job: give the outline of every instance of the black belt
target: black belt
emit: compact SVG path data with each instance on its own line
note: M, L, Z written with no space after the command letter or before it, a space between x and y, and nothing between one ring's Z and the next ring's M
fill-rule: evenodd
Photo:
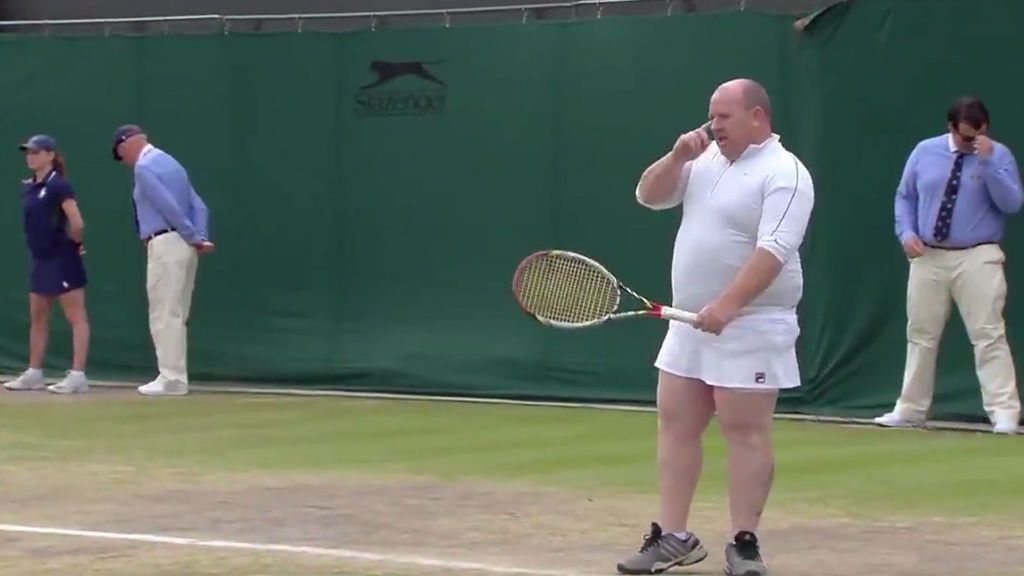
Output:
M159 230L151 234L143 240L147 242L157 237L171 232L175 232L176 230L172 228L166 229Z
M972 249L980 246L997 244L997 242L982 242L976 244L965 246L959 247L937 246L929 244L925 244L927 247L940 250L956 251Z

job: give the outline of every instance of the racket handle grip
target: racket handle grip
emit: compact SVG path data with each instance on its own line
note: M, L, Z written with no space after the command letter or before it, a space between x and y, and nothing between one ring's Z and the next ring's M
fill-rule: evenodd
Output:
M697 314L666 306L662 306L658 311L661 317L670 320L680 321L691 325L695 324L697 318Z

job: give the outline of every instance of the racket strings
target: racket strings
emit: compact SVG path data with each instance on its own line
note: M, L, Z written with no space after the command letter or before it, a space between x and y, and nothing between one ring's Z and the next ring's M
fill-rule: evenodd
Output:
M516 284L517 296L525 309L538 316L554 321L572 323L582 323L597 320L613 312L618 305L620 293L617 283L600 270L583 260L564 254L543 254L523 264Z

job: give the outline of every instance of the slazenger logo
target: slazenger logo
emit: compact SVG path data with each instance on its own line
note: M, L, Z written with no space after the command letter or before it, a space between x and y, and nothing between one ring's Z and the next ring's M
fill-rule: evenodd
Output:
M373 79L359 87L354 99L356 114L360 116L394 116L440 114L445 107L447 84L427 67L440 63L440 61L406 61L396 62L373 60L369 66ZM412 81L412 86L421 86L416 89L404 89L392 88L394 82L407 77ZM410 81L399 84L403 87L410 86Z

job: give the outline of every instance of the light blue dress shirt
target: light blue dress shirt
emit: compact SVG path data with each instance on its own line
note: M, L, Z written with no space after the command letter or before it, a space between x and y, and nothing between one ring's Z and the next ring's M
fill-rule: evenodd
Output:
M139 238L144 239L159 231L173 229L190 245L209 239L208 231L209 213L207 206L191 185L187 172L171 155L151 145L147 145L134 168L135 184L133 193Z
M923 140L916 146L907 160L895 198L895 232L901 243L915 235L927 245L952 248L963 248L985 243L998 243L1003 237L1005 215L1019 211L1024 203L1024 194L1015 157L1005 145L993 141L993 151L987 159L974 154L967 154L964 159L959 191L953 211L949 237L944 242L936 242L933 232L957 151L951 133Z

